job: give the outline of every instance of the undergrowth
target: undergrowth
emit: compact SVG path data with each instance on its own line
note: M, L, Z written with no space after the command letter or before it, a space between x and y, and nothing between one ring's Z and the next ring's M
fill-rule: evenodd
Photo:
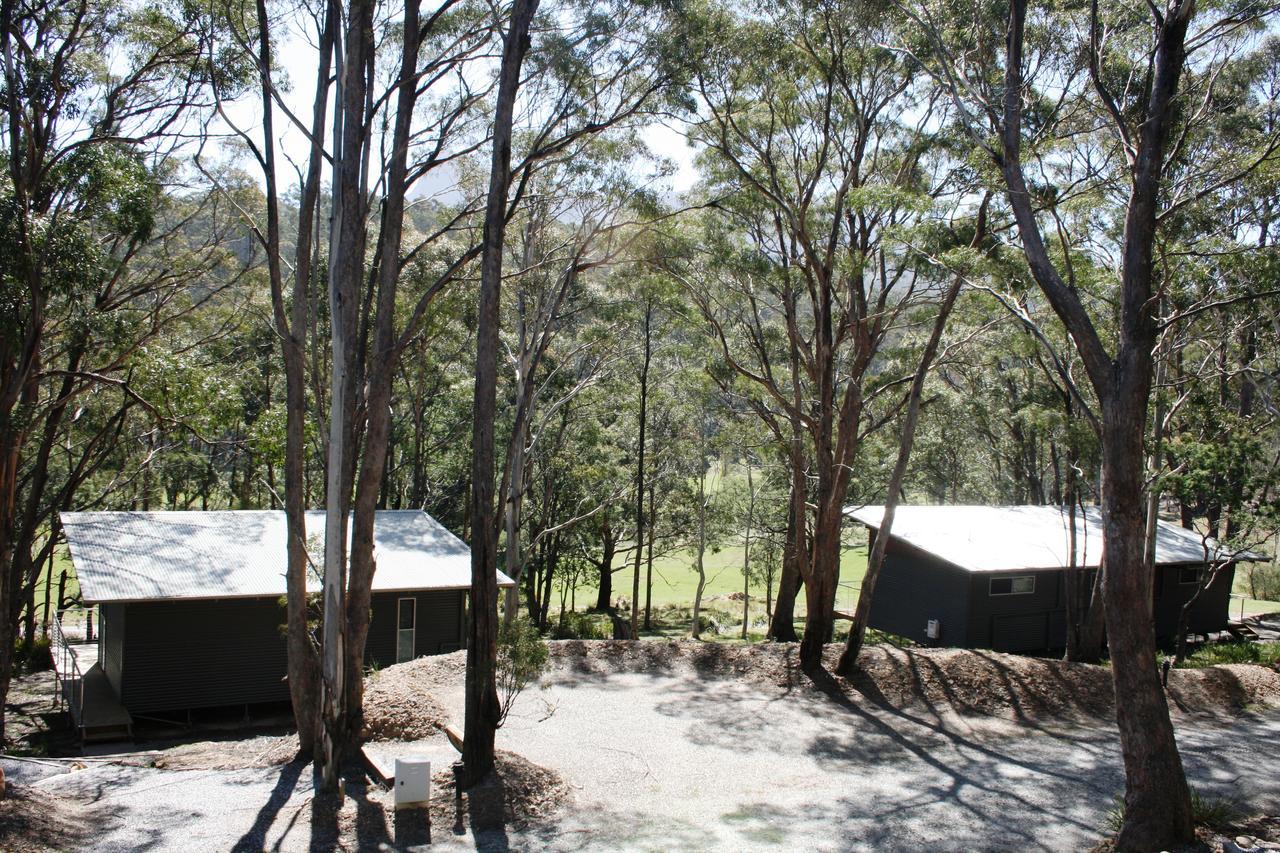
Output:
M1195 825L1207 827L1211 829L1222 829L1227 828L1241 817L1237 806L1228 799L1204 796L1193 788L1191 794L1192 819ZM1122 797L1116 796L1114 807L1108 811L1106 818L1106 829L1110 835L1118 834L1123 824L1125 812L1125 805Z
M1280 662L1280 642L1259 643L1233 641L1204 644L1179 664L1180 668L1199 668L1223 664L1252 663L1266 665L1273 665Z

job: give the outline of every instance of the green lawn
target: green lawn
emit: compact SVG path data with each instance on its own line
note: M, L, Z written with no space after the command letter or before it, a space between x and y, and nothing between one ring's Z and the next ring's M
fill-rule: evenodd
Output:
M672 606L691 606L696 592L698 576L694 567L695 553L681 550L654 560L652 601L655 607ZM744 549L739 545L708 553L704 560L707 582L704 592L704 604L714 605L721 609L740 611L741 601L728 601L728 595L743 592L742 558ZM858 588L866 570L867 553L865 543L847 545L842 555L841 585L837 598L837 609L847 611L856 603ZM630 601L634 571L633 563L613 573L613 599ZM597 586L579 588L576 595L578 610L584 610L594 605L597 595ZM762 612L765 602L765 590L760 582L750 587L753 611ZM645 593L644 582L645 568L642 563L640 601L643 606ZM804 600L802 595L797 602L797 616L804 615Z
M56 601L52 601L56 596L60 573L65 569L67 573L67 581L64 594L69 598L75 597L79 592L79 588L70 556L64 544L55 550L55 560L52 581L51 604L56 607ZM35 593L35 599L38 615L43 616L43 607L46 575L42 572L37 581Z

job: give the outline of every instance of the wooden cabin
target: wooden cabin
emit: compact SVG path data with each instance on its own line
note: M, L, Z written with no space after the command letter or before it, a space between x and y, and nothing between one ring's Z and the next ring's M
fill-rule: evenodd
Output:
M63 512L63 525L85 604L98 607L99 623L95 663L100 668L116 697L132 715L288 700L285 613L286 520L283 511L210 511L202 512ZM469 548L435 520L421 511L378 511L375 520L375 561L371 621L364 657L370 665L384 666L463 648L471 569ZM306 514L309 548L318 555L322 548L326 514L311 510ZM319 593L320 577L311 571L307 589ZM511 586L511 580L499 573L499 586Z
M1015 652L1040 652L1064 648L1066 636L1066 581L1069 571L1083 572L1090 581L1096 573L1102 552L1101 514L1096 506L1077 513L1075 569L1070 567L1070 516L1065 509L1053 506L899 506L896 511L885 558L872 603L870 626L924 644ZM1203 592L1190 613L1189 633L1208 634L1226 629L1235 562L1262 558L1250 552L1227 553L1216 541L1161 520L1156 541L1156 573L1153 591L1153 628L1161 646L1172 647L1182 606L1193 596L1213 564L1224 566L1210 587ZM873 542L883 516L883 506L848 507L845 514L868 527Z

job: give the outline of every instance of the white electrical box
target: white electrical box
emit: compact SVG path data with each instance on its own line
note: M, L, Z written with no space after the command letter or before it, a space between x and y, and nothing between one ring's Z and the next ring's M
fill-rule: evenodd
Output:
M940 636L940 621L936 619L931 619L927 621L926 634L927 638L931 640L938 640Z
M424 757L396 758L394 771L395 809L426 806L430 797L431 763Z

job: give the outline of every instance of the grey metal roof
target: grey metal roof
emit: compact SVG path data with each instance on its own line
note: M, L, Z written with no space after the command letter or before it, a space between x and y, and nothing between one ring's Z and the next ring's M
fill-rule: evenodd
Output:
M65 512L60 515L85 603L101 602L272 596L284 594L287 541L286 519L283 511L181 511L173 512ZM376 567L373 591L469 588L471 569L469 547L421 510L377 511L374 530ZM309 548L319 561L325 527L325 512L315 510L305 513ZM319 591L320 578L309 571L308 589ZM508 587L513 581L498 571L499 585Z
M1054 506L923 506L905 505L896 508L891 536L971 572L997 572L1026 569L1054 569L1068 566L1070 517L1065 509ZM1213 539L1204 540L1196 533L1160 520L1157 535L1156 564L1198 564L1206 560L1206 545L1209 559L1227 557L1239 560L1266 559L1252 552L1229 553ZM1103 533L1099 508L1087 506L1083 514L1077 513L1076 566L1096 568L1102 555ZM872 528L880 527L884 506L846 507L845 514Z

